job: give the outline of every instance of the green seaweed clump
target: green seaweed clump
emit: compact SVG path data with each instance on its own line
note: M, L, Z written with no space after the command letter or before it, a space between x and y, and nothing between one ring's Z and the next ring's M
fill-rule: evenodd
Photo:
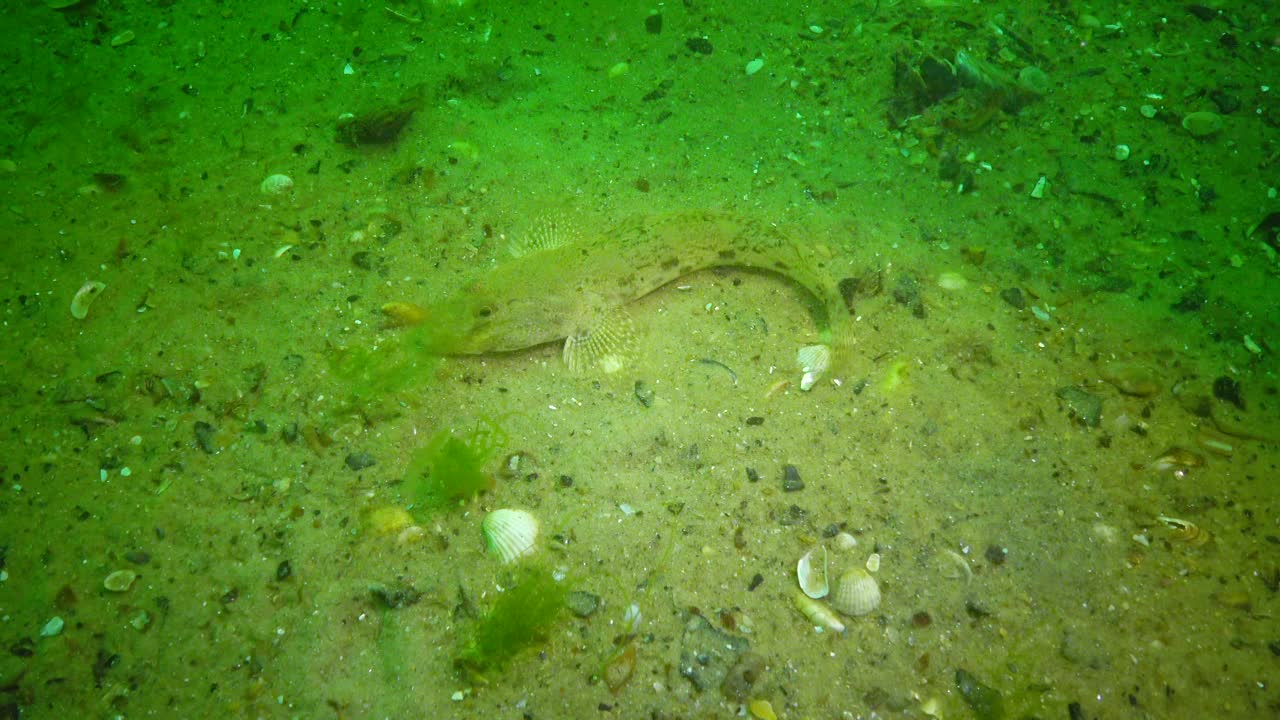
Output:
M395 339L391 339L375 347L356 345L342 348L332 347L328 355L329 368L332 375L338 382L345 397L345 409L364 416L369 422L399 413L396 396L422 378L431 376L439 361L438 357L422 354L412 345Z
M449 430L440 430L427 443L414 452L406 474L404 501L409 504L411 513L420 521L424 513L456 505L494 487L495 481L493 475L484 469L506 442L506 434L499 425L489 419L480 419L471 431L459 435Z
M501 669L519 651L545 640L552 624L565 606L569 588L567 583L556 581L549 569L535 564L526 564L518 571L514 583L501 593L492 607L474 626L455 659L455 665L465 676L478 683L487 683L488 674Z

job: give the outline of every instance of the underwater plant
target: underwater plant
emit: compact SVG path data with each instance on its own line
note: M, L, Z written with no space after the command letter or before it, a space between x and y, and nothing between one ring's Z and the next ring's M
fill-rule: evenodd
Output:
M402 500L408 504L411 512L421 522L423 513L452 506L465 501L481 492L492 489L495 483L494 476L484 468L507 442L506 433L495 421L481 417L470 431L458 434L448 429L439 431L424 445L415 450L406 472Z
M398 409L395 396L421 378L431 377L440 358L417 353L413 346L398 339L394 339L373 347L354 345L346 347L331 347L328 356L329 370L341 386L340 397L349 411L360 414L368 420L395 415Z
M489 674L500 669L521 650L545 640L552 625L565 606L570 589L567 582L557 581L549 569L537 563L525 563L519 567L513 581L497 598L493 605L469 631L455 658L455 666L467 677L476 682L487 683Z

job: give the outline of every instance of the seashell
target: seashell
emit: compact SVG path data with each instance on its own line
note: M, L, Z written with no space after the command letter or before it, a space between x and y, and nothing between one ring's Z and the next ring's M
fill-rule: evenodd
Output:
M118 570L111 573L104 579L103 585L107 590L120 593L128 591L136 580L138 576L134 570Z
M846 627L840 619L828 606L821 602L810 598L802 592L794 592L793 599L798 610L815 626L841 633L845 631Z
M851 534L847 532L840 532L835 536L834 543L837 550L843 551L847 551L852 549L858 545L857 539Z
M1198 139L1206 139L1220 132L1224 126L1224 120L1215 113L1207 111L1191 112L1183 118L1181 125L1189 134Z
M1167 450L1147 465L1147 468L1159 472L1170 472L1180 477L1189 470L1204 465L1205 460L1201 455L1182 448L1174 447Z
M951 271L947 271L940 274L937 280L938 286L945 290L957 291L966 288L968 283L965 277L957 272Z
M1208 543L1212 539L1209 531L1200 527L1189 521L1167 516L1157 516L1157 520L1173 532L1174 539L1183 542L1192 547L1200 547Z
M78 290L74 296L70 306L70 312L75 319L84 319L87 315L90 306L93 301L106 287L104 283L97 281L88 281Z
M494 555L503 563L511 563L534 552L539 529L539 524L535 516L525 510L511 509L499 509L488 514L482 521L482 531L488 552Z
M294 182L289 176L281 174L273 174L264 179L260 185L260 189L264 194L275 195L283 194L292 190L294 186Z
M1159 393L1162 387L1155 372L1147 367L1135 364L1113 364L1102 368L1100 372L1102 379L1116 387L1118 391L1126 395L1137 397L1150 397Z
M801 347L797 353L797 362L802 373L800 387L801 391L808 391L813 387L830 366L830 349L827 345L819 344Z
M828 556L825 546L815 545L800 558L797 565L797 576L800 587L807 596L813 599L821 599L829 593L828 572Z
M879 571L881 564L881 554L872 552L868 557L865 563L865 566L868 572L875 573Z
M846 571L838 580L830 598L831 607L844 614L855 617L871 613L880 605L881 595L877 580L864 568L858 567Z

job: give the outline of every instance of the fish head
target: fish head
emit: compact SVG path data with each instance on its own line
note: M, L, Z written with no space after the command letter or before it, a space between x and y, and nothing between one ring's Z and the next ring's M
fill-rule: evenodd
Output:
M554 293L541 293L536 286L529 286L521 292L501 292L484 282L476 282L466 287L445 302L428 308L428 323L442 339L447 354L478 354L521 350L565 338L565 321L572 316L572 303Z

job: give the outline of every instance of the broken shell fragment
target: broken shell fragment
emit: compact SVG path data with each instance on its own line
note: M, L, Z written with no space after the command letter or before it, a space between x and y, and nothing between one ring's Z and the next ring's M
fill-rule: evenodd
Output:
M129 590L137 578L137 574L134 570L118 570L111 573L103 581L104 588L112 592L116 592L121 593Z
M488 552L494 555L503 563L508 564L530 554L534 551L539 529L539 524L535 516L525 510L511 509L500 509L490 513L482 520L482 531Z
M106 287L104 283L97 281L88 281L77 291L70 305L70 311L72 316L77 319L84 319L87 315L90 306L93 301Z
M826 547L819 545L815 545L800 558L797 565L797 577L801 589L809 598L818 599L825 597L829 592L828 573L828 557Z
M1205 461L1203 456L1184 448L1172 447L1150 462L1146 467L1157 472L1170 472L1179 477L1185 475L1187 471L1204 465Z
M831 606L843 614L855 617L866 615L874 611L880 605L881 595L877 580L864 568L858 567L846 571L838 580L830 598Z
M881 564L881 554L872 552L868 557L865 564L867 571L871 573L875 573L879 571Z
M847 628L837 615L826 605L820 601L810 598L802 592L794 592L793 597L796 607L806 618L814 626L841 633Z
M1138 397L1150 397L1159 393L1161 389L1160 383L1155 373L1149 368L1134 364L1115 364L1103 367L1100 373L1102 379L1113 385L1123 394Z

